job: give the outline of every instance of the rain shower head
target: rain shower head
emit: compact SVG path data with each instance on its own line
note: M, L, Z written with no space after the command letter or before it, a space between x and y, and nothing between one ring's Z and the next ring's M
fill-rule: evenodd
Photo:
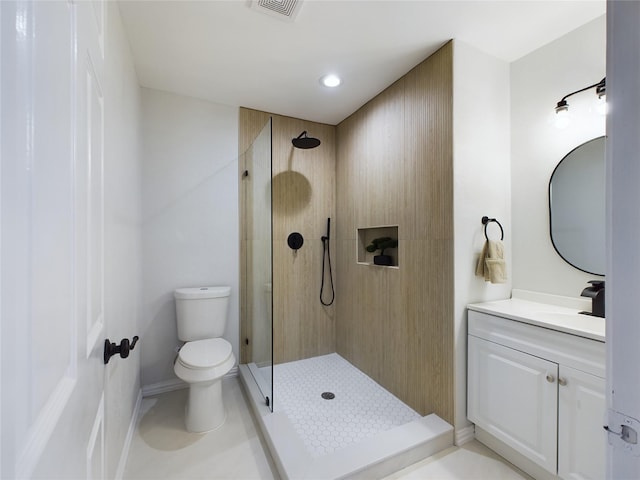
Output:
M321 141L319 139L307 136L307 131L303 131L297 138L292 139L292 143L294 147L301 149L309 149L314 148L320 145Z

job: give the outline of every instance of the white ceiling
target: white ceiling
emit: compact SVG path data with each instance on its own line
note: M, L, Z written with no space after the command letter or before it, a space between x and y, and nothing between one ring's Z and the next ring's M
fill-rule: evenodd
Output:
M432 53L449 39L456 38L498 58L511 62L605 13L605 0L497 1L305 0L295 22L281 20L250 9L247 0L173 1L121 1L119 5L141 85L228 105L241 106L329 124L337 124ZM330 71L343 77L343 84L335 90L319 85L319 78Z

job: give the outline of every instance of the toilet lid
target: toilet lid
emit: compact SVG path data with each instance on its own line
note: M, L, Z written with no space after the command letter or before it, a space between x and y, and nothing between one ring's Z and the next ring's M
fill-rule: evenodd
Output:
M231 287L227 286L211 286L207 287L179 288L174 291L174 298L177 299L188 300L217 298L230 296Z
M179 351L179 359L185 366L196 369L201 368L209 368L217 366L227 360L232 353L232 348L230 343L221 338L199 340L186 343Z

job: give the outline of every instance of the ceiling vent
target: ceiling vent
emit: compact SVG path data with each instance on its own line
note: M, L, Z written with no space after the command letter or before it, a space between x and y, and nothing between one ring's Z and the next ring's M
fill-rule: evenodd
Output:
M302 5L302 0L252 0L250 6L252 9L283 20L293 22L298 14Z

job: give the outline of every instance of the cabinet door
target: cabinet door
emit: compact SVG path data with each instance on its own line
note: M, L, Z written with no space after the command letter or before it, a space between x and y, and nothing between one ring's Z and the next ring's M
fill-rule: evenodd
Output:
M559 388L558 447L558 475L564 479L600 479L605 478L606 433L603 428L606 407L605 398L605 380L578 370L560 365Z
M475 337L468 336L468 416L471 421L547 470L555 474L557 470L557 379L558 364Z

